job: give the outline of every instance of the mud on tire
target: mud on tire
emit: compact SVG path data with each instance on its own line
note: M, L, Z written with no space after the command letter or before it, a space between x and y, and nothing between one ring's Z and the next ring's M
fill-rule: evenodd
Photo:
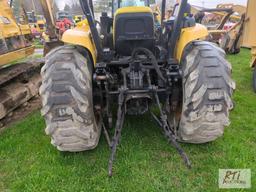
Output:
M51 143L61 151L77 152L92 149L97 146L100 135L100 126L97 125L93 109L92 86L92 75L90 69L91 62L89 55L81 55L75 47L67 45L59 47L53 50L47 55L45 64L41 71L42 79L42 85L40 89L40 93L42 100L42 108L41 112L45 119L46 123L46 134L51 136Z
M183 75L183 105L181 118L178 133L181 141L191 143L203 143L212 141L223 135L224 127L230 125L229 116L229 112L233 107L233 103L231 99L233 92L235 88L235 84L231 78L231 64L225 60L225 52L213 44L208 42L197 41L192 43L187 47L182 61Z

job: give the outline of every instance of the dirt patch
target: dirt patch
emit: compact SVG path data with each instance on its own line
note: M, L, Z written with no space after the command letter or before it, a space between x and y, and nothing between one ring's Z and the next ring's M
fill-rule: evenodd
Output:
M6 117L0 121L0 133L4 130L12 125L12 124L17 122L23 119L33 112L40 109L41 107L41 101L39 96L37 96L33 98L28 102L27 102L21 106L17 108Z

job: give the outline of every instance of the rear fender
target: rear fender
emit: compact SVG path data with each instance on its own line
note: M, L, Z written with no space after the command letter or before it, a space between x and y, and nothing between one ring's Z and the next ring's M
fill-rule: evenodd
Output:
M93 41L91 37L91 34L89 26L87 21L85 20L78 24L78 26L73 29L70 29L65 32L62 37L62 41L65 43L69 44L78 45L83 47L87 49L89 53L90 53L93 60L94 65L96 64L97 60L97 52Z
M195 40L204 39L209 35L208 31L206 27L200 24L197 24L193 27L185 28L181 30L180 38L179 39L176 47L175 58L180 61L185 47L191 42Z

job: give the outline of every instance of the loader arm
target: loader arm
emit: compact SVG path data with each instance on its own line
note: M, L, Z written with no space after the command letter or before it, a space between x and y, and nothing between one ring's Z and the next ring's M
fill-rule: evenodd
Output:
M44 16L46 20L47 25L47 29L49 34L50 39L56 39L57 37L57 35L55 29L55 21L52 10L52 0L40 0L41 5L43 10Z

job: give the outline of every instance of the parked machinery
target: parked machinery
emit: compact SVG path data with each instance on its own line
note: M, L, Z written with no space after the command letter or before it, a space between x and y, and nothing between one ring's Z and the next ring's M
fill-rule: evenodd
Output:
M196 23L194 18L190 11L190 6L186 0L180 1L177 11L170 20L164 21L166 0L162 0L161 26L156 28L153 11L149 7L149 0L112 0L112 18L106 13L102 13L100 21L96 21L93 15L93 0L80 0L80 4L87 18L87 21L73 29L64 32L62 39L65 45L51 50L46 57L46 62L41 72L42 76L42 85L40 89L42 100L42 114L46 121L46 133L51 136L51 143L61 151L75 152L93 149L97 146L102 130L110 146L111 150L109 161L109 175L112 175L113 162L120 139L126 115L141 115L149 112L162 129L164 134L179 153L187 166L192 167L189 158L178 143L178 141L190 143L204 143L212 141L223 135L224 127L229 125L229 111L234 107L231 98L235 85L231 78L231 66L225 58L225 52L210 42L198 40L209 36L206 27ZM114 134L111 142L107 127L112 128L113 115L116 115ZM153 107L158 108L158 114L154 113ZM96 24L100 25L101 29L99 34ZM117 111L112 107L117 106Z
M80 22L85 19L85 16L81 15L75 15L73 18L73 19L75 23L76 24Z
M52 6L54 2L54 0L40 0L40 3L46 20L47 26L47 33L45 34L44 41L44 55L45 55L52 49L56 47L64 45L63 44L63 42L59 40L61 39L60 29L56 24L56 16L58 16L54 14L53 8ZM65 31L64 29L63 33Z
M20 60L26 58L34 53L34 47L32 44L32 35L23 13L22 17L24 18L17 17L17 19L23 21L20 23L17 22L14 16L11 8L12 4L12 1L10 1L10 5L4 0L0 0L0 121L10 113L16 108L25 103L33 97L38 94L39 85L41 79L39 74L41 63L39 62L28 62L24 61L20 62ZM15 61L19 61L14 64Z
M16 19L13 14L12 10L6 0L1 0L0 3L0 66L10 63L14 61L25 57L34 53L34 46L32 46L32 38L31 31L28 25L22 25L17 23Z
M195 16L198 23L204 23L208 27L210 36L207 39L212 42L218 43L220 47L226 51L226 53L232 54L236 54L240 52L240 48L242 44L242 37L244 28L245 20L246 7L240 5L228 4L218 4L217 8L211 9L206 9L198 10Z
M27 14L29 25L31 29L33 37L39 39L41 38L43 33L45 32L46 28L46 23L45 19L43 15L36 15L34 11L30 12L27 12Z

